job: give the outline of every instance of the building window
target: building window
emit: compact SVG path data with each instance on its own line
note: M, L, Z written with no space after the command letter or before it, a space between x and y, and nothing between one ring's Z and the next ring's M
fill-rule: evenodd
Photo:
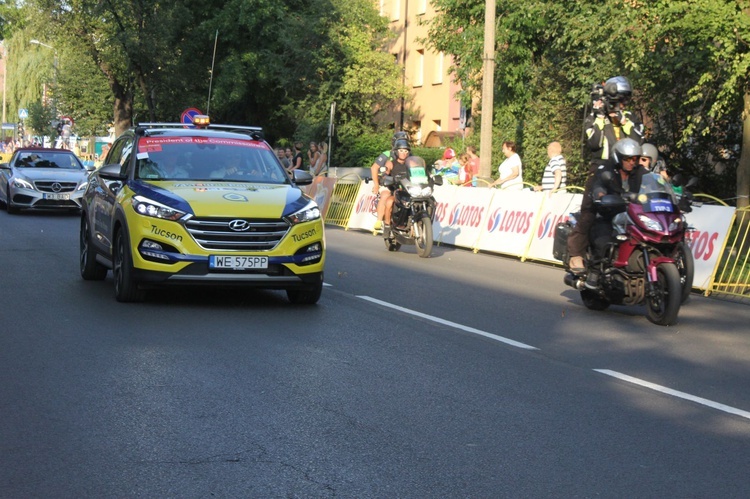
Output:
M440 52L435 58L433 80L433 84L443 84L444 60L444 53Z
M414 140L416 144L422 144L423 133L422 132L422 125L421 121L413 121L412 125L413 131L414 129L413 136Z
M401 6L401 0L392 0L391 19L391 21L396 21L400 20Z
M436 131L440 131L442 130L441 121L442 120L433 120L434 130Z
M417 5L417 15L422 15L426 14L428 0L418 0Z
M422 87L424 80L424 49L420 49L416 51L415 68L415 72L413 86L416 87Z

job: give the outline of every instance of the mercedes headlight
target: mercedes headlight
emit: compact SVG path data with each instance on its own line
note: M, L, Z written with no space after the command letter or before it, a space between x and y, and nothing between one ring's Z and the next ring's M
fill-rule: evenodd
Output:
M132 201L136 213L145 216L174 221L179 219L186 215L186 213L149 199L142 196L135 196Z
M659 232L663 232L663 227L660 222L640 213L638 217L640 221L644 226L650 230Z
M295 225L301 223L316 220L321 218L321 214L318 206L314 201L310 201L304 208L292 214L287 216L286 219L291 225Z
M12 182L12 186L15 188L29 189L33 190L35 189L33 185L28 181L22 178L18 177L14 177Z

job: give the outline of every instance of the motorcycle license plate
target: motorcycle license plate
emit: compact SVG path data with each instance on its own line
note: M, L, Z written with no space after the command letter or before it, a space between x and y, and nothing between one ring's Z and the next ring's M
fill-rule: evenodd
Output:
M648 202L647 211L653 213L661 212L662 213L670 213L674 211L673 205L671 201L666 199L653 199Z

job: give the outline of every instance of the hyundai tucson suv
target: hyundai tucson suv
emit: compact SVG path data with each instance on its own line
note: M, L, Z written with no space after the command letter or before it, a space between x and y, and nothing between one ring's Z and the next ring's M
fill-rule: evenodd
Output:
M263 137L261 128L211 124L203 116L195 118L195 128L187 128L182 124L141 123L115 140L102 166L91 174L84 194L80 227L80 273L84 280L102 280L112 271L116 300L123 302L142 301L149 289L163 289L171 285L239 286L285 290L289 300L296 304L315 304L321 296L325 256L324 226L319 206L298 187L312 183L312 175L301 171L287 172Z

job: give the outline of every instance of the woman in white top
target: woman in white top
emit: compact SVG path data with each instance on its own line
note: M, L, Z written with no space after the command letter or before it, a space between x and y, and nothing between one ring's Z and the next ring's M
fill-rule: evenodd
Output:
M328 147L327 143L323 141L319 143L318 147L319 153L316 163L312 172L313 175L320 175L325 169L327 165L328 157Z
M522 190L523 186L522 171L522 164L520 156L516 152L516 144L512 141L504 141L502 147L502 151L506 158L501 164L498 169L499 177L489 187L499 186L506 190Z

